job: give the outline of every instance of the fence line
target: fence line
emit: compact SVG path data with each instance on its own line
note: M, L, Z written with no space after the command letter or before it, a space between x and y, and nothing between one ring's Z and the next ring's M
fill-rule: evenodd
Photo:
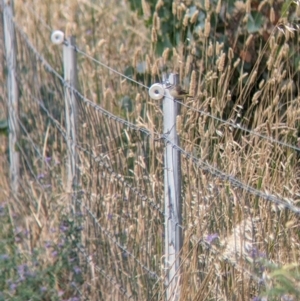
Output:
M95 162L97 162L100 166L105 167L107 171L108 170L110 174L115 176L115 178L127 187L143 201L146 201L152 209L155 209L160 215L166 217L164 218L170 219L171 217L171 222L173 223L175 227L178 227L185 231L185 227L179 223L178 222L174 222L171 216L165 214L163 210L152 200L145 195L142 194L138 189L134 187L130 184L125 181L121 176L111 169L111 167L105 162L101 156L97 156L93 154L87 149L75 143L73 142L75 141L70 140L70 143L74 144L77 149L82 151L86 153L93 158ZM54 118L53 117L41 102L37 99L33 97L34 101L37 102L54 124L56 127L60 132L66 141L68 139L65 132L61 127L61 126L58 121Z
M280 207L283 207L296 214L300 214L300 209L290 203L288 199L283 198L264 192L244 183L234 176L230 175L202 160L170 140L170 132L161 134L144 128L117 116L88 99L66 81L47 61L38 51L29 40L24 32L14 20L17 29L29 50L47 71L60 81L63 87L71 90L79 99L83 109L89 107L106 118L126 127L134 132L138 132L155 141L169 145L179 153L183 155L186 160L195 164L204 174L221 179L224 187L227 182L240 189L252 195L263 199ZM104 157L103 152L99 155L94 152L92 148L88 149L68 137L64 128L63 124L58 121L38 98L31 94L29 99L36 102L38 107L42 109L58 131L61 137L79 150L88 155L88 157L97 166L104 167L112 179L116 179L119 185L127 188L137 197L139 201L145 201L149 207L153 209L166 219L170 219L174 227L179 227L184 230L187 237L187 241L191 242L188 236L191 227L179 224L174 218L172 214L167 215L161 208L158 202L155 202L155 198L150 197L136 186L126 179L126 174L123 175L108 164ZM126 248L126 244L118 241L113 232L102 226L97 215L94 211L91 205L89 207L80 197L76 197L75 202L84 208L91 219L94 226L99 229L110 242L119 249L126 254L144 270L151 279L155 279L158 283L163 281L166 275L161 275L139 259L138 255ZM184 104L177 99L176 102L189 109L216 120L223 123L270 141L295 150L299 152L299 148L275 139L247 129L240 126ZM118 283L115 278L107 275L106 271L99 266L94 266L112 285L116 286L121 293L129 299L134 299L133 295L129 293L123 285ZM69 45L81 54L107 69L143 87L148 89L148 87L135 81L123 74L83 52L76 47ZM43 186L35 173L25 150L19 142L16 142L32 176L44 191ZM20 118L17 118L18 123L26 135L30 143L34 150L43 161L43 157L36 144ZM203 244L199 237L204 237L203 230L201 227L202 235L197 235L197 241L188 255L198 247L207 247L207 244ZM235 269L241 273L252 274L243 265L237 261ZM85 257L88 264L92 261L91 256L87 254L83 246L78 246L78 248ZM226 260L225 257L214 253L221 253L213 246L209 245L211 253ZM113 138L119 138L123 134L116 133ZM173 277L181 276L178 269ZM80 163L76 163L76 168L80 168ZM132 277L127 275L126 279ZM139 253L142 247L136 252ZM181 263L182 268L185 262ZM121 267L117 267L120 272ZM17 74L14 75L18 78Z
M129 127L134 128L139 128L133 124L131 124L127 121L116 116L107 111L85 97L78 91L69 85L51 66L41 55L30 42L27 37L23 30L19 27L18 23L11 17L14 24L28 45L43 64L44 64L48 71L52 73L58 77L64 85L71 89L75 93L84 101L88 103L96 109L101 111L109 117L115 120L119 119L118 120L122 123L127 123ZM290 148L299 152L300 148L296 146L259 133L255 131L246 128L238 124L220 118L202 110L197 109L188 105L181 101L175 99L176 102L190 110L196 112L200 113L201 115L209 117L215 120L232 127L243 131L274 143ZM70 45L68 46L72 48L77 52L103 67L140 86L146 89L149 89L149 87L139 82L112 68L106 64L96 59L90 55L79 49L77 46ZM145 133L151 135L145 128Z
M125 246L123 246L114 238L113 234L112 234L101 226L96 217L86 205L78 198L76 198L76 202L80 205L84 207L84 208L91 217L93 221L97 226L105 235L107 237L121 250L129 256L135 261L152 277L156 278L158 280L162 278L154 272L149 269L136 258L134 254L127 250ZM28 167L36 181L43 190L45 190L43 186L40 182L37 175L34 172L32 167L29 162L21 145L17 142L18 147L22 153L22 157L25 158ZM35 146L31 139L30 140L35 149ZM99 270L103 271L103 269L99 268L98 267ZM63 135L65 138L66 139L66 135ZM82 252L82 248L81 246L81 250Z
M292 149L300 152L300 147L295 146L265 135L259 133L255 131L250 130L238 124L220 118L202 110L197 109L186 104L179 100L175 100L175 101L192 111L200 113L201 115L209 117L224 124L228 125L232 127L243 131L269 141ZM144 88L149 89L149 87L139 82L112 68L106 64L96 59L90 55L79 49L77 46L69 45L72 48L77 52L94 62L112 72L119 75L124 78ZM47 24L45 20L40 17L29 4L25 3L25 6L29 9L45 28L47 28L50 33L53 29ZM16 27L18 26L16 22L12 16L10 16ZM38 54L38 51L34 51ZM21 30L20 28L17 29Z
M149 269L143 264L130 252L116 240L112 234L101 226L96 217L86 205L84 205L77 197L76 201L79 204L83 206L88 213L92 218L94 222L97 226L105 235L107 237L121 250L131 257L148 273L150 277L153 277L157 279L158 279L162 278L154 272Z
M91 265L92 266L91 269L93 269L93 268L100 272L102 276L119 289L121 293L127 297L128 300L133 299L133 295L129 294L127 290L114 279L114 277L112 277L108 276L108 275L105 270L104 270L95 264L92 259L92 256L87 254L84 248L81 247L83 246L78 246L79 251L83 254L86 260L87 264Z
M131 78L116 70L112 68L106 64L98 60L86 53L82 51L76 46L77 47L73 47L76 52L83 55L92 61L103 67L124 78L125 79L126 79L133 83L137 84L137 85L146 89L149 89L149 87Z
M300 210L296 207L283 201L283 200L269 194L260 191L239 181L239 180L232 176L222 172L222 171L202 161L172 142L168 138L168 133L160 135L156 133L157 136L156 141L161 140L172 145L172 147L182 153L186 158L191 159L200 168L209 172L215 176L226 181L227 180L235 186L241 188L254 195L289 209L299 215ZM45 66L48 71L52 73L61 81L63 85L69 87L86 105L93 107L96 111L121 124L128 126L130 129L141 132L150 137L153 135L146 129L138 127L136 125L116 116L88 99L77 90L66 82L39 53L27 38L25 34L14 21L15 24L27 44L34 53L38 59ZM298 151L300 148L294 146L277 140L271 137L260 134L219 118L201 110L198 110L185 104L182 101L176 100L175 101L191 110L212 118L223 123L234 127L258 136L259 137L270 141L293 149ZM72 45L69 46L73 48L78 52L86 56L101 65L102 63ZM104 67L122 76L127 76L121 74L103 63L103 67ZM176 225L184 229L182 225L176 223ZM153 208L159 210L161 214L165 214L154 206ZM79 149L84 150L81 146L78 146ZM141 85L144 87L149 88L143 85Z
M177 145L172 144L174 148L175 148L182 153L187 157L199 161L199 167L204 165L208 169L213 171L220 178L226 180L226 179L236 186L242 188L251 193L255 195L274 202L278 205L282 205L286 208L290 208L293 212L299 214L300 210L296 207L286 203L281 200L267 194L263 193L256 189L252 187L246 185L241 182L235 178L220 171L212 166L208 165L184 150ZM102 108L85 97L78 91L69 85L51 66L38 52L31 43L27 40L26 41L39 60L46 66L47 70L57 76L64 85L73 90L76 95L80 97L85 103L92 107L97 111L100 112L109 118L127 126L131 129L144 133L151 137L152 135L147 129L141 128L127 121L112 114L108 111ZM276 140L272 138L262 135L262 138L269 139L274 142L299 150L300 149ZM159 135L157 139L161 139L167 141L167 143L171 143L168 141L167 134ZM191 109L199 112L209 116L210 114L188 107ZM221 121L222 120L214 116L217 120ZM231 123L224 121L225 124ZM182 101L178 103L183 104ZM250 131L252 133L258 133ZM244 130L243 128L239 127L240 128Z
M92 217L94 221L101 230L110 240L124 252L134 259L148 274L157 279L161 278L154 272L150 270L145 266L137 259L135 258L134 254L130 253L127 249L118 243L111 233L101 227L96 218L91 212L89 208L82 204L82 202L78 199L75 201L84 207L88 213ZM115 286L119 289L121 293L125 295L129 299L133 299L132 295L129 295L125 288L124 288L113 279L113 277L109 277L106 271L98 266L92 261L92 257L86 253L86 251L83 245L78 245L77 247L80 252L85 255L85 258L88 264L93 264L95 269L100 272L103 277L104 277ZM32 166L31 166L27 157L21 145L17 142L18 147L31 173L35 180L43 191L45 191L45 189L38 178L38 177L34 172ZM35 149L36 148L34 144L30 138L30 140ZM20 182L20 183L22 187L22 183Z
M146 129L138 126L126 120L114 115L87 98L83 95L77 90L74 87L70 86L68 82L64 80L62 76L49 64L45 58L43 58L35 48L29 41L26 36L26 35L19 27L16 23L14 23L19 31L24 40L36 56L41 63L45 66L46 70L53 74L60 80L63 85L64 86L70 89L84 102L95 109L96 111L100 112L104 115L111 119L120 123L121 124L125 125L129 128L140 132L145 134L149 136L153 135Z
M277 197L263 192L243 183L236 178L230 175L225 173L218 169L199 159L172 142L165 136L167 143L171 144L173 148L177 150L181 153L188 159L192 160L201 170L208 172L212 175L217 177L224 181L228 181L235 186L241 188L246 191L254 195L262 198L275 204L283 207L288 209L297 214L300 214L300 209L292 205L285 202L281 199L277 198Z
M83 147L78 144L74 143L74 141L70 140L70 143L74 144L76 148L86 153L93 158L95 162L97 162L100 166L105 167L107 171L109 171L111 175L115 175L116 179L129 188L139 197L144 201L147 201L151 207L152 208L156 210L163 216L165 216L164 212L161 210L157 204L155 204L154 200L149 199L148 197L139 192L137 188L135 188L130 184L126 182L123 178L114 171L112 169L103 159L101 156L98 156L93 154L87 149ZM33 99L42 109L47 115L49 118L54 124L66 141L68 139L64 129L63 130L61 126L59 123L49 112L41 102L37 99L33 97ZM185 228L181 225L177 225L179 226L183 229Z
M290 148L299 152L300 148L296 146L292 145L276 139L259 133L255 131L250 130L244 127L239 124L224 120L209 113L199 109L189 106L181 101L177 100L174 101L178 102L181 105L192 111L200 113L200 115L206 116L211 118L222 123L223 124L230 126L235 129L238 129L248 133L256 136L260 138L265 139L273 143L274 143Z

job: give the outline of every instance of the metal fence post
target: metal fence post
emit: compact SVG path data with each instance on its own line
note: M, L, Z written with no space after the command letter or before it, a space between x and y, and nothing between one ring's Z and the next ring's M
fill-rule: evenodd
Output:
M67 187L68 191L73 191L77 189L79 177L78 170L78 156L76 150L76 136L78 124L77 107L77 103L76 96L72 88L77 89L77 63L75 47L75 37L67 37L64 44L63 49L64 75L64 79L68 85L65 85L65 105L66 127L67 135L68 139L67 143L68 147L68 151L67 168L68 172L67 177Z
M12 191L17 194L19 187L19 175L20 177L19 163L20 159L17 144L19 133L18 112L18 89L16 77L16 43L15 38L14 23L12 19L13 16L12 1L3 0L3 15L4 29L5 49L6 53L7 73L8 106L8 114L9 136L9 148L10 170L10 180Z
M179 255L182 247L182 232L179 226L182 222L181 211L181 173L180 154L170 143L166 143L164 163L165 164L164 179L165 214L166 218L165 225L165 266L167 273L166 281L167 289L167 300L178 300L180 296L180 277L179 273L180 263L180 259ZM169 91L168 86L165 84L165 95L163 103L164 133L169 141L174 144L179 145L179 139L176 130L176 117L179 111L179 104L175 102ZM176 74L170 74L168 81L171 87L178 84L179 80L179 76Z

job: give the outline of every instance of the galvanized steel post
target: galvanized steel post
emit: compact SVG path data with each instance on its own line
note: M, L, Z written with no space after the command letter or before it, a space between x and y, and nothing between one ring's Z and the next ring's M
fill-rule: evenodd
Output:
M18 108L18 89L16 77L16 46L14 24L13 19L13 14L12 1L3 0L3 10L4 32L5 45L7 68L7 79L8 101L8 115L9 137L9 149L10 171L10 180L11 186L13 193L17 193L19 188L19 179L20 175L19 164L20 158L17 145L19 137Z
M182 247L182 232L180 226L182 222L181 211L182 213L181 192L181 170L180 153L172 145L179 145L179 138L176 131L176 118L179 112L179 105L171 95L168 87L171 88L178 85L179 79L178 74L170 74L167 84L165 84L165 96L163 102L164 128L164 134L167 138L164 162L165 166L164 179L165 217L166 215L165 226L165 266L167 274L166 280L167 290L167 300L179 300L180 294L180 251Z

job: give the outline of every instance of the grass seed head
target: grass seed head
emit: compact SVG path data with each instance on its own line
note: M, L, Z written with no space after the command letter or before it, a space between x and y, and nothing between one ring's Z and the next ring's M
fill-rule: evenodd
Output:
M191 25L192 24L196 23L196 22L198 18L199 12L197 9L193 14L190 20Z
M218 70L219 72L223 72L224 70L226 55L225 53L222 53L218 60L217 64Z
M141 0L142 7L143 13L144 18L147 20L151 17L151 11L150 4L145 0Z
M210 41L207 51L207 55L208 57L212 57L213 55L214 48L212 43Z
M177 4L174 0L172 3L172 13L175 17L177 14Z
M189 89L189 95L191 96L195 96L196 86L196 80L197 74L195 70L192 71L192 72L190 84Z
M211 28L210 15L208 15L205 20L204 35L204 37L208 38L210 34Z
M234 63L233 66L233 68L235 68L240 64L241 60L239 57Z
M187 10L182 23L184 27L187 27L189 24L189 10Z
M155 7L155 10L158 11L164 6L164 4L163 0L158 0L158 1Z
M222 5L222 0L218 0L218 1L216 8L215 12L216 10L216 14L220 14Z
M152 43L156 43L157 41L157 32L155 28L156 27L152 27L151 36L151 41Z
M230 62L233 60L234 56L234 52L232 48L230 47L228 51L228 57Z
M166 48L163 52L162 56L164 64L166 64L169 58L170 53L170 49L168 48Z
M273 23L274 24L276 20L274 8L272 7L271 6L270 12L270 16L269 16L271 23Z
M266 80L262 79L259 84L259 89L261 90L263 87L265 83L265 81Z
M204 6L206 11L209 11L210 7L210 0L205 0Z

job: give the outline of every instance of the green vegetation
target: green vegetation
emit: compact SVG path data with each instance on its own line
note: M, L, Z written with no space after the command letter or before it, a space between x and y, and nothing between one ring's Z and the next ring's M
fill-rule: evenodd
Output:
M261 300L266 295L268 300L299 299L299 258L299 217L288 209L264 199L226 180L213 176L212 169L204 170L203 165L208 164L252 187L275 196L297 207L300 195L299 178L299 35L298 20L300 9L298 1L234 1L134 1L78 1L46 1L42 3L15 1L15 19L28 38L24 38L17 29L18 61L17 77L20 93L20 141L21 169L20 194L11 196L8 177L7 136L0 134L0 300L164 300L164 279L163 170L163 141L149 137L107 116L78 96L78 122L77 145L81 182L74 194L66 188L66 146L63 84L28 45L28 40L59 74L63 74L62 47L50 43L51 30L59 29L76 36L79 52L77 52L80 93L104 109L154 133L162 133L162 118L161 103L150 99L147 90L98 64L91 57L147 86L162 80L162 72L178 72L182 86L193 96L183 100L177 126L181 147L203 162L202 166L182 156L182 181L184 243L181 255L181 300ZM7 133L6 99L0 105L0 131ZM4 68L0 76L0 95L7 95Z

